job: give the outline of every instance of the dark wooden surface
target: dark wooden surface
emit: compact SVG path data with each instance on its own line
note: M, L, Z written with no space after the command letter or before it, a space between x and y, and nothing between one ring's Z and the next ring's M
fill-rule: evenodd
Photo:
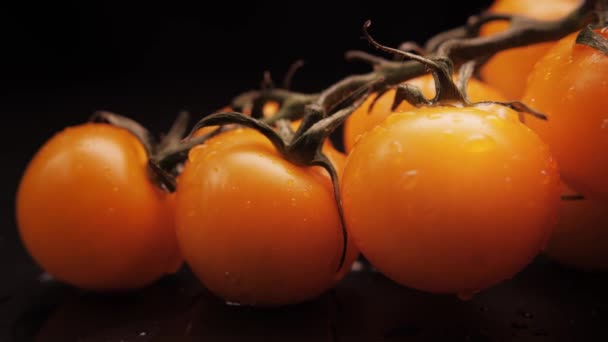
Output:
M369 270L351 272L337 288L308 303L276 309L261 309L228 305L208 293L186 269L174 276L164 278L149 288L122 295L102 295L83 292L45 278L33 266L15 265L15 269L21 269L19 282L4 281L3 290L0 294L0 341L91 341L329 341L608 341L608 274L584 273L566 269L540 257L528 268L511 280L487 290L467 302L452 296L426 294L399 286L379 274Z

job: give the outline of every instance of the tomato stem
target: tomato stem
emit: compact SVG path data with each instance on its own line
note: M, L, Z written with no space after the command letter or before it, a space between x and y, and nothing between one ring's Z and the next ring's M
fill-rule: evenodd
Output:
M348 245L348 231L346 227L345 219L344 215L338 175L333 165L325 154L320 149L315 158L311 163L313 165L319 166L325 169L329 173L332 184L334 199L335 200L340 220L342 237L342 248L336 272L339 272L344 265L347 253Z
M129 118L107 111L95 111L88 120L91 122L105 123L128 130L130 132L141 142L149 156L154 154L157 143L154 137L147 129L137 122Z
M294 134L294 130L293 130L289 121L284 119L283 119L276 121L277 132L282 139L286 142L290 142L293 140Z
M471 60L477 60L478 66L494 54L503 50L548 41L554 41L580 29L590 21L593 15L593 10L607 0L584 0L581 5L566 17L555 21L540 21L522 16L486 13L471 17L465 25L440 33L428 40L423 49L411 49L417 52L426 51L432 59L439 60L443 59L450 60L457 66ZM346 77L317 94L293 93L285 89L274 89L267 92L245 93L249 101L256 96L261 96L267 99L278 100L283 104L275 116L264 121L270 124L279 119L294 119L301 118L304 112L304 107L314 104L321 106L327 114L329 109L360 87L382 76L387 86L395 86L413 78L428 73L427 66L416 60L403 61L390 61L364 53L351 51L346 54L347 59L363 60L371 64L374 68L373 72ZM512 23L508 29L492 36L478 37L481 26L487 22L500 20ZM410 49L406 41L405 50ZM233 103L240 102L236 99Z
M178 115L167 134L162 138L160 142L156 147L155 155L161 151L165 151L173 149L180 145L181 140L185 134L187 130L190 116L188 112L182 110Z
M427 104L432 105L432 104L453 103L467 104L468 100L453 81L452 77L453 71L453 66L451 60L442 57L435 59L428 58L404 51L385 46L379 43L369 34L368 30L371 25L371 21L367 20L363 26L363 32L367 40L377 49L402 57L416 61L422 64L431 71L435 82L435 86L436 94L434 98L427 102L421 92L410 85L401 88L401 96L396 98L393 108L396 108L403 99L413 99L413 105ZM414 92L411 97L406 93L410 91Z
M591 27L587 26L578 34L576 39L576 43L588 46L597 50L603 53L608 57L608 40L601 35L594 31Z
M284 77L282 85L284 90L285 89L287 90L291 89L293 79L296 73L303 67L305 63L302 59L299 59L292 63Z

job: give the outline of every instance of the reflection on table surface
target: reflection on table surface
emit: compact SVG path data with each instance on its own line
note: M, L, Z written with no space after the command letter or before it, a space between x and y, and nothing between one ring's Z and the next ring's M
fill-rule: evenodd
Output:
M368 268L350 273L338 287L313 301L283 308L265 309L229 305L207 292L187 270L161 280L146 289L124 294L105 295L83 292L48 279L36 279L13 295L0 297L0 314L7 323L7 341L92 341L375 341L427 341L432 340L455 341L606 341L608 337L604 324L608 321L608 274L584 273L567 269L540 258L513 279L483 292L465 302L453 296L426 294L399 286Z

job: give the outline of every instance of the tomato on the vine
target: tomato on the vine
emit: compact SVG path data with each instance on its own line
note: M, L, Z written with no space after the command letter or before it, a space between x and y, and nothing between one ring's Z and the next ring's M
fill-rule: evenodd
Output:
M41 267L56 278L81 288L97 290L122 290L145 286L165 274L175 272L182 263L175 236L174 221L175 197L166 193L152 183L148 173L148 157L143 145L127 130L105 124L89 123L64 129L46 142L36 154L27 167L20 184L17 195L17 216L19 231L26 249Z
M554 43L548 42L520 47L499 52L488 61L481 69L483 80L500 91L510 100L519 100L523 94L528 76L535 64L550 48ZM564 17L576 8L582 0L498 0L490 7L489 12L522 15L541 20L555 20ZM494 21L482 26L481 35L486 36L498 33L507 29L509 24L503 21Z
M360 136L382 122L393 112L401 112L413 109L414 107L405 101L398 106L395 111L391 109L395 96L395 90L389 90L376 101L370 110L370 107L378 95L373 94L358 108L352 113L346 121L344 127L344 144L346 151L350 151ZM504 97L496 90L480 81L475 79L470 79L467 85L467 94L473 102L488 101L505 101ZM407 81L406 83L419 87L425 97L430 98L435 97L435 82L431 74L427 74Z
M608 135L608 56L602 52L585 45L575 44L577 33L573 33L558 42L539 62L531 73L523 101L530 106L548 115L549 121L542 121L531 118L525 122L548 143L559 164L562 177L569 186L586 196L608 199ZM608 30L596 30L603 38L608 38Z
M228 301L249 305L274 306L301 302L317 296L332 286L345 275L358 253L352 244L348 244L346 260L339 273L337 269L343 248L342 228L330 178L326 171L319 167L299 167L285 160L265 136L255 130L239 128L216 136L191 150L178 184L176 217L178 241L186 261L205 286L212 292ZM344 156L327 145L323 148L339 174L343 168Z
M262 117L267 118L271 117L277 113L280 108L280 102L269 100L263 103L262 110ZM217 129L219 126L207 126L201 128L195 132L194 136L201 136L205 134L210 133ZM248 116L252 116L252 107L247 107L242 110L242 113ZM233 107L227 106L216 111L216 113L223 112L229 112L233 111Z
M585 270L608 270L608 206L605 202L589 199L580 199L578 200L563 200L560 207L559 222L550 239L545 253L552 258L565 265ZM568 196L577 196L576 192L564 185L563 193Z
M557 167L544 143L528 128L519 122L516 113L506 107L492 105L483 107L425 107L408 112L393 114L361 138L348 156L341 185L346 222L355 244L366 258L385 275L403 285L435 293L472 293L511 277L533 259L541 250L549 237L559 204L559 177Z

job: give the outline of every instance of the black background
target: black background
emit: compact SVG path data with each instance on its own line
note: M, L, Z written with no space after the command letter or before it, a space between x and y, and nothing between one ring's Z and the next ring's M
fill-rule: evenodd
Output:
M0 4L0 119L2 124L0 162L0 342L7 336L36 336L36 329L51 316L59 323L60 337L79 328L96 332L101 321L125 321L129 332L137 331L131 324L183 330L193 317L201 335L219 335L231 332L245 336L263 332L282 340L294 331L315 335L314 326L325 326L324 317L317 316L332 302L330 295L291 311L235 311L209 296L200 296L200 284L184 281L196 287L191 291L175 278L135 296L114 298L78 295L66 286L37 282L40 272L20 244L15 224L14 201L19 178L36 150L59 129L85 121L93 111L103 109L130 116L157 133L166 130L179 110L188 110L197 118L226 105L234 95L259 86L264 70L270 70L278 82L293 61L303 58L307 63L292 82L296 91L317 92L349 74L368 71L367 65L345 62L342 54L348 49L372 50L361 37L361 26L366 19L372 19L372 35L385 45L394 46L409 39L421 43L438 32L463 24L468 16L490 6L491 0L467 1L418 1L346 3L322 2L245 2L223 1L188 4L172 1L144 4L82 1L71 3L50 1L39 4L25 1ZM397 339L415 335L421 340L429 340L426 334L444 334L440 340L460 340L451 337L467 335L466 341L490 341L489 336L503 336L497 340L514 340L516 335L544 341L593 339L581 337L600 332L607 313L606 276L569 271L541 259L513 279L477 296L475 301L461 302L455 298L430 295L403 288L377 275L350 274L337 291L345 306L341 311L342 331L375 333L389 331L386 336ZM394 330L397 321L414 322ZM360 296L370 288L375 288L372 296ZM113 332L134 341L119 329Z
M0 20L0 112L2 123L1 207L0 250L18 246L14 217L14 197L20 176L36 150L53 134L65 127L83 122L95 110L108 110L132 117L158 134L167 128L178 111L187 109L196 118L224 106L237 94L259 86L264 70L270 70L278 84L291 63L300 58L307 63L292 82L295 90L309 92L318 91L349 74L368 71L367 65L345 62L342 54L349 49L372 50L362 38L361 27L366 18L373 20L372 33L382 43L393 46L407 40L423 42L435 33L463 24L467 17L489 6L490 0L462 2L427 1L384 3L282 2L274 3L266 1L248 2L219 1L190 4L168 1L137 4L130 2L19 2L1 5Z

